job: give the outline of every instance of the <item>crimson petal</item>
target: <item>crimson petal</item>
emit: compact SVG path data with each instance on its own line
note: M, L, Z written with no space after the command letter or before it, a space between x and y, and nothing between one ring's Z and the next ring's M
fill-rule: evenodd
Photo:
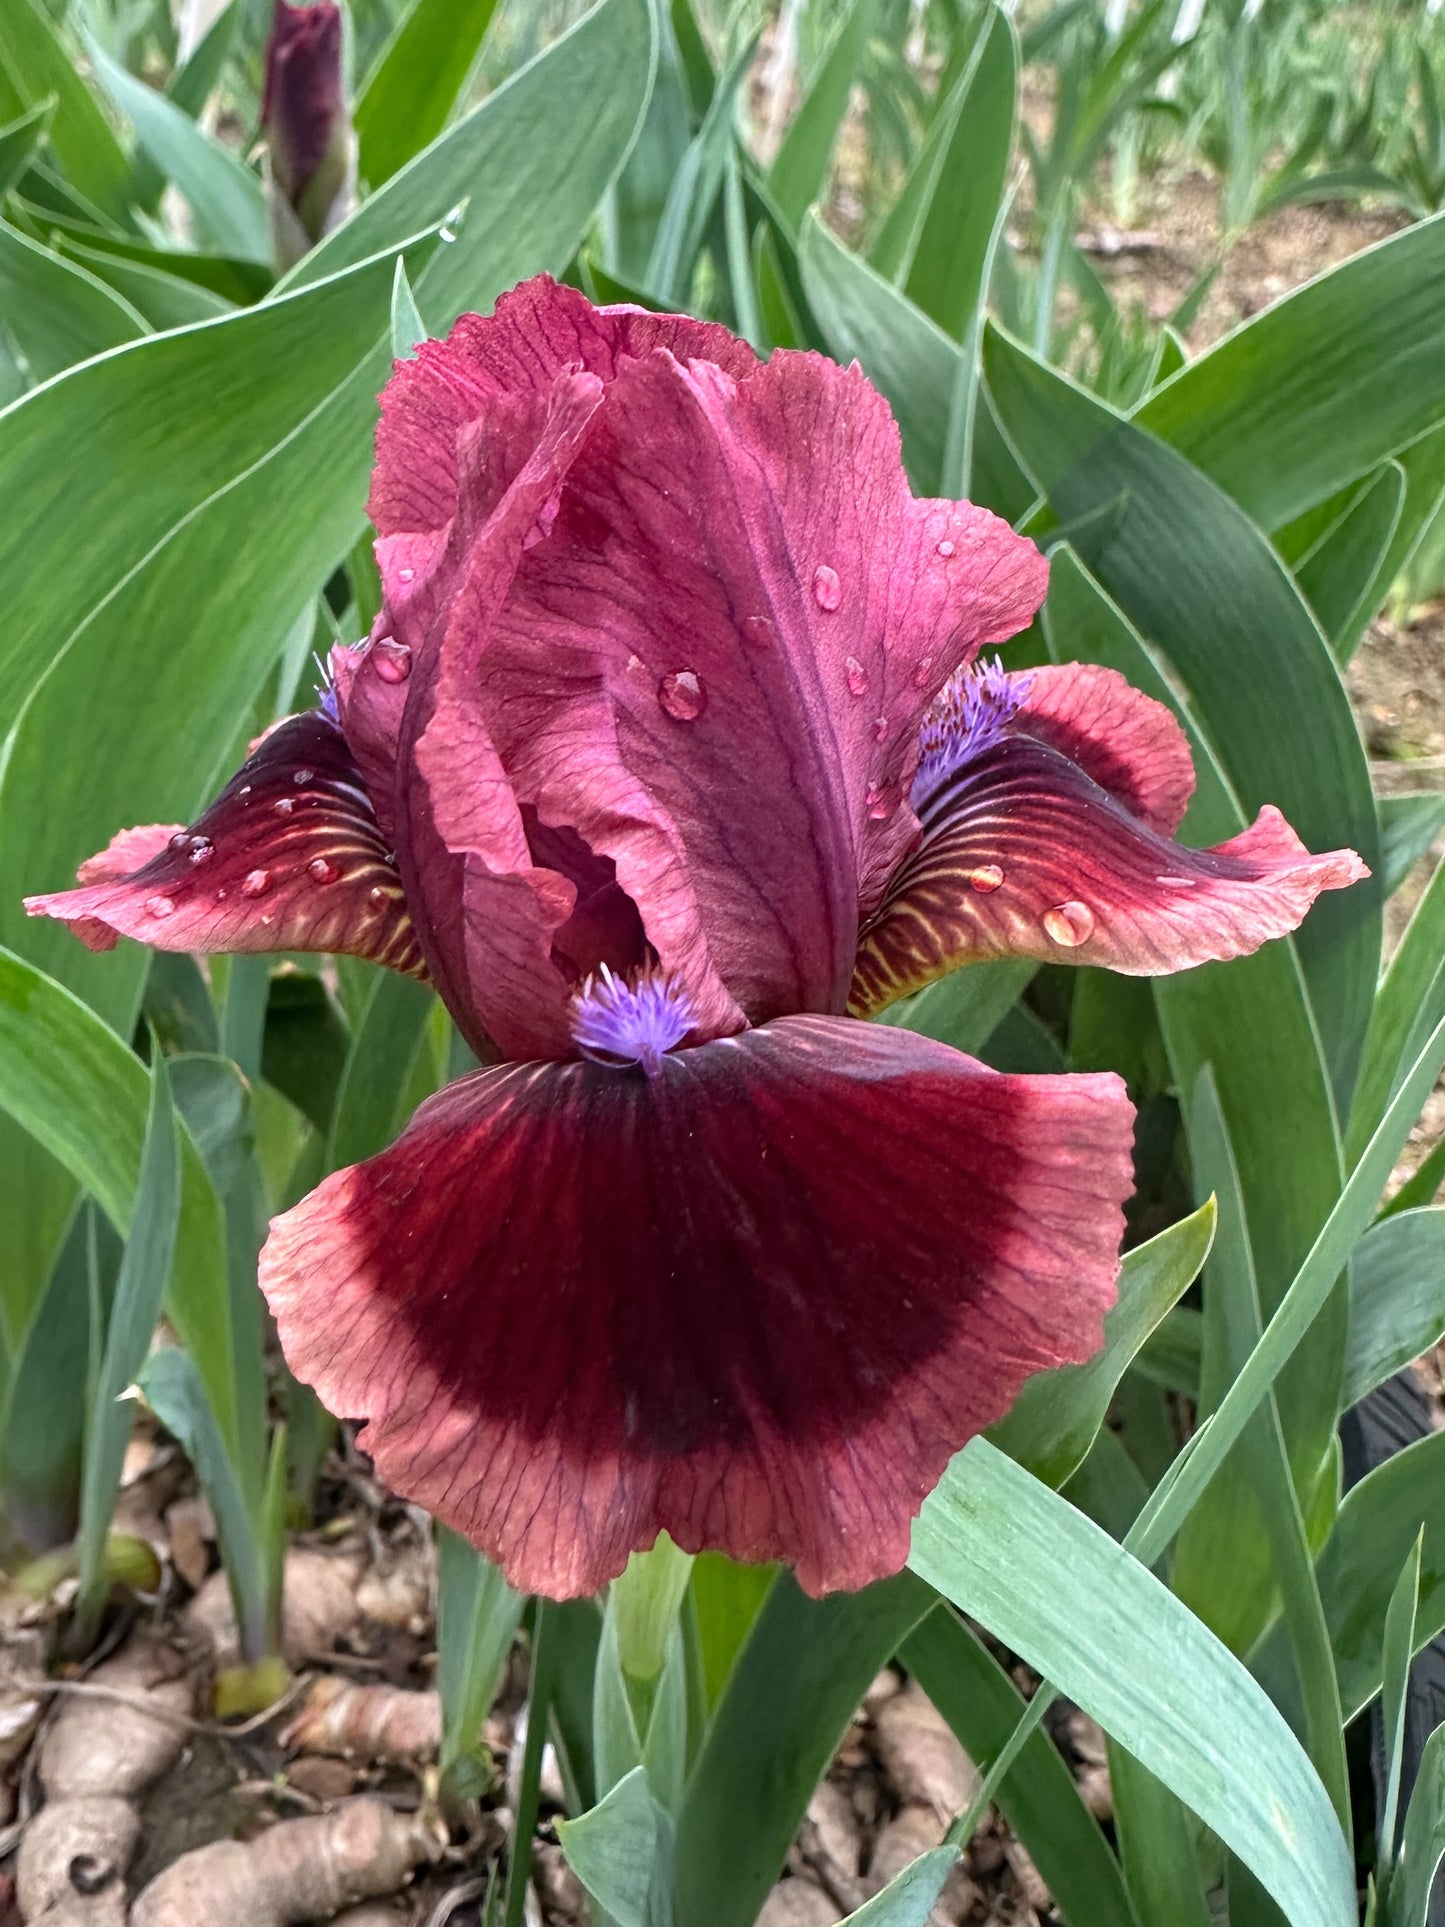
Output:
M1024 626L1043 595L1047 569L1038 552L994 516L966 504L914 500L901 467L897 428L863 375L812 355L781 353L741 382L716 366L657 351L621 366L568 473L552 533L524 556L488 644L480 701L489 732L522 800L547 824L574 827L595 853L610 858L664 966L686 983L710 1032L727 1028L701 966L704 958L754 1024L793 1009L841 1009L851 971L860 902L870 911L918 827L908 804L920 715L940 682L981 644Z
M665 1528L683 1548L717 1547L742 1560L786 1559L811 1593L859 1586L902 1566L912 1517L953 1451L1003 1413L1030 1372L1089 1357L1100 1344L1131 1176L1132 1110L1116 1077L1005 1077L906 1031L805 1015L665 1056L654 1077L577 1062L498 1066L457 1082L426 1104L390 1151L334 1176L273 1224L260 1272L292 1368L338 1412L370 1421L362 1439L387 1481L483 1546L517 1587L563 1597L593 1591Z
M499 396L548 392L559 377L577 370L610 381L623 358L638 358L661 346L685 360L710 360L741 378L758 364L753 350L722 326L678 315L659 315L629 306L595 308L581 293L542 274L500 296L492 316L462 315L446 341L421 342L414 357L398 363L384 393L368 512L382 538L443 530L457 511L459 492L458 438L468 427L485 423Z
M555 516L559 489L601 397L598 378L574 373L543 393L502 398L490 437L469 451L490 476L505 472L509 484L495 501L490 487L467 499L449 527L456 585L444 626L411 673L402 726L403 754L392 794L399 860L434 979L470 1041L485 1035L509 1058L558 1057L571 1051L570 1001L576 978L553 954L566 929L574 936L580 885L594 895L607 864L584 861L555 870L537 862L510 772L502 765L480 702L484 663L497 615L527 548L543 539ZM342 717L350 727L362 681L359 677Z
M1166 837L1178 829L1196 785L1188 739L1170 709L1136 689L1116 671L1100 665L1068 663L1011 675L1011 684L1027 683L1027 693L1013 727L1059 750L1130 811Z
M1248 830L1213 849L1191 850L1162 836L1059 751L1027 734L1009 734L944 778L920 804L924 837L897 874L881 913L860 942L849 1009L866 1016L964 963L1008 955L1107 967L1125 974L1156 975L1241 956L1297 927L1321 891L1346 887L1368 873L1352 850L1311 856L1276 809L1267 806Z
M268 733L222 793L189 830L160 825L121 833L107 850L81 867L81 888L26 898L27 911L67 921L90 949L111 949L122 934L160 949L197 952L320 951L361 955L404 972L420 973L421 963L400 880L378 830L370 802L341 732L325 713L314 711L291 717Z
M608 383L622 361L663 347L682 359L711 361L741 377L758 364L753 350L720 325L628 307L595 308L581 293L543 274L499 297L492 316L462 315L445 341L423 341L412 358L398 362L383 394L369 509L378 534L376 551L385 597L376 634L396 637L419 658L456 581L461 554L451 538L453 520L462 512L477 526L498 505L516 470L510 415L517 403L532 404L578 373ZM395 755L402 706L397 694L367 678L344 721L370 782ZM386 804L377 792L382 822L388 821Z

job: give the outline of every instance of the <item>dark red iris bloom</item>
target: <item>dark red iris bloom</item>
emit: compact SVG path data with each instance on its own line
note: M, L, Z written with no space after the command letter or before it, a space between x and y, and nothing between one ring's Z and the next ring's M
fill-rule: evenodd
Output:
M273 221L278 248L287 260L297 258L343 216L348 205L352 154L352 131L345 98L342 65L343 22L337 0L314 0L305 6L277 0L266 51L262 119L268 149Z
M399 366L385 394L372 499L386 603L370 639L341 652L322 708L279 725L193 829L130 832L85 870L82 888L30 902L102 947L122 932L167 949L343 949L428 975L486 1067L430 1099L389 1152L333 1176L273 1226L261 1273L291 1366L339 1412L369 1420L365 1441L386 1478L493 1554L516 1586L564 1596L597 1588L664 1527L681 1546L790 1562L809 1591L858 1586L903 1564L912 1515L953 1451L1003 1413L1029 1373L1092 1355L1114 1290L1133 1113L1115 1076L1003 1076L910 1031L857 1019L964 960L1010 952L1155 972L1240 953L1297 924L1316 894L1362 873L1352 854L1310 857L1275 813L1213 852L1171 843L1193 779L1186 743L1168 713L1100 668L971 672L976 652L1024 627L1043 598L1047 568L1034 546L971 504L912 498L889 411L858 370L787 352L764 364L719 326L590 304L541 278Z

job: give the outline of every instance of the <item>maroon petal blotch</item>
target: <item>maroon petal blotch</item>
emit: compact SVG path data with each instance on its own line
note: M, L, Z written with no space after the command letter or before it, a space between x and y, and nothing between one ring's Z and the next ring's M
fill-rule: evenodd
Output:
M947 776L919 803L924 838L897 873L883 909L860 943L849 1009L866 1016L964 963L1008 955L1107 967L1126 974L1154 976L1251 953L1266 941L1296 929L1321 891L1346 887L1368 873L1352 850L1311 856L1277 810L1267 806L1248 830L1213 849L1191 850L1158 833L1064 754L1030 735L1007 733Z
M214 804L188 829L159 827L124 832L80 870L81 888L25 899L29 913L65 920L92 949L109 949L124 934L158 949L196 952L323 951L364 956L405 972L420 972L421 962L397 871L384 845L357 769L337 726L321 711L292 716L266 735Z
M787 1560L810 1592L860 1586L903 1565L911 1518L954 1450L1002 1414L1029 1373L1093 1354L1112 1298L1124 1200L1131 1189L1132 1110L1114 1076L1007 1078L912 1033L827 1017L797 1017L661 1057L648 1074L580 1062L499 1066L459 1081L426 1104L390 1151L334 1176L273 1225L260 1272L291 1366L335 1411L370 1421L362 1439L384 1478L495 1556L513 1585L561 1597L592 1592L665 1528L684 1549L716 1547L741 1560Z

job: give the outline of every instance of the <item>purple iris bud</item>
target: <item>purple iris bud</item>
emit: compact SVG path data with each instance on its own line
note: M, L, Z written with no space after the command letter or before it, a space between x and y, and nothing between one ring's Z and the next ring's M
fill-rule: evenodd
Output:
M274 245L280 267L290 266L348 213L353 199L354 142L342 76L342 17L336 0L316 0L307 6L277 0L267 52L261 124L268 144L268 176Z

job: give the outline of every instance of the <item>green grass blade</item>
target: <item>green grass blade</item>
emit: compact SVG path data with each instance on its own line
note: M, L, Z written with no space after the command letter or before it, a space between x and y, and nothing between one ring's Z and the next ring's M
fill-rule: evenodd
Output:
M157 1056L151 1072L149 1105L133 1216L114 1294L98 1380L87 1419L77 1552L79 1584L77 1610L81 1626L93 1630L105 1598L104 1549L134 1411L126 1394L144 1362L159 1313L176 1240L180 1201L180 1169L178 1132L164 1057Z

